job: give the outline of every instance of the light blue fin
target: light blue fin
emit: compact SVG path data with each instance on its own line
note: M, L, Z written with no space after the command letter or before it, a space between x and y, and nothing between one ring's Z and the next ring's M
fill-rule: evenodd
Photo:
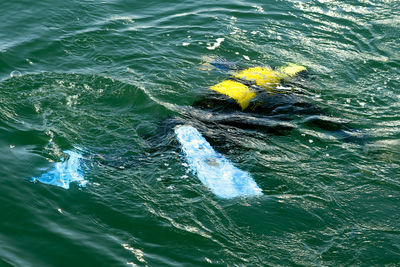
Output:
M234 71L238 70L238 66L235 63L226 61L224 60L220 60L216 59L212 62L210 62L210 65L214 66L215 68L220 70L220 71L228 73Z
M227 74L232 74L238 70L239 70L239 68L236 63L228 61L225 59L217 57L216 58L212 57L205 57L202 65L207 68L204 69L206 70L216 70L222 73Z
M62 162L55 163L54 169L52 169L48 172L43 174L39 177L32 178L32 182L40 182L46 184L58 186L63 188L68 189L71 182L76 182L80 186L84 186L88 181L84 179L81 160L83 156L76 152L72 151L65 151L64 153L70 156Z
M217 196L221 198L231 198L243 196L253 196L262 195L262 191L248 172L241 170L236 167L227 159L222 155L216 152L201 134L194 127L187 125L175 127L175 132L179 141L180 142L190 168L198 177L203 184L209 188Z

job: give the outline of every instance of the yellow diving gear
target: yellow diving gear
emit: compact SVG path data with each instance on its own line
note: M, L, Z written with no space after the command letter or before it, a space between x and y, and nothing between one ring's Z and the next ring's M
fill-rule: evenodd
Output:
M234 77L244 81L246 81L254 83L258 86L262 87L268 90L269 89L273 89L277 87L280 83L280 72L266 67L254 67L247 69L243 70L238 73L234 74Z
M307 70L306 67L299 65L291 63L287 65L280 67L278 70L281 74L283 78L284 79L285 79L296 76L299 73Z
M248 106L251 100L257 96L257 87L264 90L272 92L280 92L274 90L279 86L282 81L285 81L295 76L299 73L307 69L303 66L302 66L291 63L290 64L283 66L276 70L268 67L252 67L235 73L231 79L223 81L209 88L212 90L227 96L235 100L240 106L242 110L245 110Z
M252 91L249 87L243 84L233 80L225 80L209 88L212 90L222 94L226 95L235 100L241 106L242 110L246 109L249 104L250 100L254 98L256 95L256 93Z

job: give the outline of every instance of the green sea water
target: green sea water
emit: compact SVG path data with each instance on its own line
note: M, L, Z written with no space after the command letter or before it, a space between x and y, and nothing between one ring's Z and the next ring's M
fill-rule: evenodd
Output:
M360 0L342 1L329 0L213 1L130 1L124 0L9 1L1 0L0 6L0 266L400 266L400 1ZM254 66L280 66L290 61L306 66L312 75L301 97L329 111L327 117L351 124L358 141L348 141L330 132L308 126L299 119L294 121L295 129L285 136L248 129L225 128L217 124L194 124L215 141L215 148L242 170L248 171L264 192L262 197L224 200L217 198L188 169L178 143L173 134L159 135L160 125L170 118L179 118L191 124L191 117L183 113L208 87L228 78L227 74L210 68L207 63L216 60L233 62L242 68ZM61 160L63 150L78 149L85 156L85 188L72 184L69 190L30 181Z

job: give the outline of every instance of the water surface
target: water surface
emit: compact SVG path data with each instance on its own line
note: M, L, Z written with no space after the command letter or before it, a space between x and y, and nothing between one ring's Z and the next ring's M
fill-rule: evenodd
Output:
M151 266L266 266L397 265L400 261L399 203L400 197L399 169L400 165L400 56L400 9L396 1L259 1L168 1L18 1L1 1L0 42L0 215L0 265L31 266L124 266L128 265ZM307 126L301 119L293 121L295 128L289 135L275 135L264 132L196 122L199 129L216 143L216 148L240 168L251 173L265 195L257 198L224 200L218 199L188 170L175 137L167 132L158 139L144 138L156 134L163 121L175 118L190 122L185 110L210 86L227 78L227 74L207 68L204 64L216 59L234 62L241 67L268 65L273 67L293 62L307 66L314 78L307 84L303 99L329 110L328 117L350 123L360 138L356 141L348 141L330 132ZM30 177L39 175L62 157L62 151L75 148L85 155L87 164L85 176L89 183L84 189L74 185L68 190L28 181Z

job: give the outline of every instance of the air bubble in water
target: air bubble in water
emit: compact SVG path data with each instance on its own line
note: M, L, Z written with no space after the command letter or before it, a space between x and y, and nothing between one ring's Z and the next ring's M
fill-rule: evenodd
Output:
M16 70L15 70L10 73L10 77L18 77L22 76L21 72L20 72Z

